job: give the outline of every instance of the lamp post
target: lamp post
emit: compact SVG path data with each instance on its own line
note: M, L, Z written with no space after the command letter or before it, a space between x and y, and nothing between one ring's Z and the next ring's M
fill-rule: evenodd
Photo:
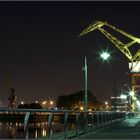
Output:
M87 63L87 57L85 56L84 70L85 81L84 79L85 83L84 82L85 87L85 91L83 92L85 92L84 97L84 111L88 111L88 102L87 89L87 68L88 70Z
M87 60L87 56L85 56L84 67L83 66L84 76L84 89L85 87L84 94L84 111L88 111L88 99L87 90L88 82L87 84L88 78L87 80L88 74L88 69ZM102 52L100 55L100 56L103 60L107 60L110 56L110 54L106 52Z

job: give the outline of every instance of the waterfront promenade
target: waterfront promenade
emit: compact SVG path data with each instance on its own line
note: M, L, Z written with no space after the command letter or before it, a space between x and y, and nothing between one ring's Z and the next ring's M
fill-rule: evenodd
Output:
M140 115L130 118L128 118L123 121L117 122L111 125L106 128L100 129L100 130L87 133L85 135L81 135L77 138L80 139L140 139Z
M134 135L138 135L134 137L136 138L140 138L139 132L140 116L135 113L131 112L120 112L106 111L86 112L82 112L70 110L62 110L54 111L56 110L36 109L0 109L1 113L0 117L2 118L3 116L7 115L7 112L10 116L13 115L24 114L24 118L22 118L22 131L23 129L22 138L28 139L31 138L41 139L39 138L46 139L70 139L74 138L79 139L101 139L108 138L106 139L112 138L110 139L117 138L125 138L125 136L128 138L133 138ZM40 128L40 132L43 130L41 134L37 132L37 128L36 130L33 137L31 130L32 124L31 126L32 115L36 114L36 115L40 114L44 115L44 112L46 116L47 114L45 126L46 127ZM14 136L16 137L14 138L19 138L17 129L13 129L15 132ZM17 127L17 123L12 125ZM57 121L55 125L55 122L57 116ZM38 123L37 119L35 123Z

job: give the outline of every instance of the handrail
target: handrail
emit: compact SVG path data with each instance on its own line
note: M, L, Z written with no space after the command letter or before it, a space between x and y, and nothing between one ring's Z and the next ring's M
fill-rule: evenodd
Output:
M74 134L74 136L78 137L80 133L80 129L81 121L80 123L81 119L79 118L83 117L82 121L83 121L82 127L81 130L84 132L82 133L87 133L90 131L94 131L95 129L99 129L103 127L105 127L118 121L125 119L126 115L126 113L124 112L106 111L95 111L85 112L69 110L57 110L39 109L0 109L0 112L6 113L9 112L16 112L16 113L20 112L25 113L24 120L24 130L25 138L28 139L28 132L30 116L32 113L43 112L47 113L48 117L48 121L46 117L46 121L48 122L48 137L46 138L53 138L52 135L53 137L52 127L53 117L59 113L61 113L62 116L64 116L64 137L65 139L69 138L68 127L68 123L71 123L69 119L70 115L72 115L75 117L73 118L72 116L73 121L75 122L75 126L76 130ZM91 126L89 128L89 122Z

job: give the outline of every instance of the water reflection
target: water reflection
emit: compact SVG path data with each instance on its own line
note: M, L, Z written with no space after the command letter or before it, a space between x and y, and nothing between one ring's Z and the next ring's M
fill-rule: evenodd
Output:
M46 136L47 132L46 129L43 128L42 132L42 136Z
M38 137L37 130L35 130L35 138L37 138Z
M22 123L10 123L2 122L4 123L0 123L0 139L22 139L26 138L24 136L24 124ZM48 128L47 124L49 123L45 122L42 122L40 123L30 123L29 126L29 138L35 138L44 137L48 135ZM63 130L64 130L64 124L57 123L53 122L52 125L52 133L59 132ZM74 126L70 125L70 129L71 128Z
M10 126L9 138L11 139L15 139L16 137L16 131L14 126Z

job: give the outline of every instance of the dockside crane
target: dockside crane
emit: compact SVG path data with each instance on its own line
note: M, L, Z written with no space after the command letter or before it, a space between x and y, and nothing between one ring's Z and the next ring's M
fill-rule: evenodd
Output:
M11 78L10 78L8 74L7 79L7 86L9 95L8 99L9 101L8 108L16 108L16 102L17 98L15 94L15 91L12 84Z
M135 46L133 45L137 43L140 44L140 38L138 38L130 34L125 32L106 22L100 21L96 21L91 24L85 29L81 32L79 36L83 36L83 35L87 34L96 30L98 30L106 36L115 46L116 47L130 60L129 67L132 77L132 82L131 80L132 86L132 94L133 92L132 99L132 110L135 110L136 104L134 100L135 100L134 94L138 94L136 93L140 92L140 49L135 50L135 52L134 56L130 50L130 47ZM125 43L121 41L116 37L110 33L112 31L106 31L108 30L103 27L107 27L119 33L127 38L129 38L130 42L129 40L127 43Z

